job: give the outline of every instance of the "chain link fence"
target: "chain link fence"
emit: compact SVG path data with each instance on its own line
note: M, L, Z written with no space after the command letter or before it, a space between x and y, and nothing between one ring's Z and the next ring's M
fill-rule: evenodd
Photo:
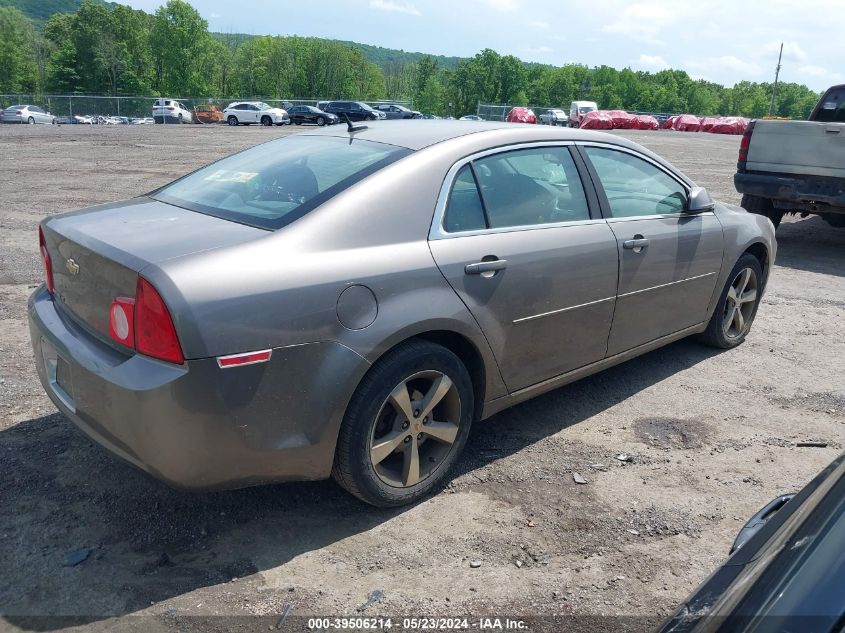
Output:
M498 121L502 122L506 120L507 115L513 107L517 107L520 104L490 104L478 102L477 109L477 115L482 118L489 121ZM569 113L569 106L563 106L555 108L528 105L530 106L522 106L531 109L539 119L541 115L550 110L562 110L567 117ZM647 115L654 116L661 124L669 117L676 113L654 112L627 110L628 114L639 115Z
M202 105L212 104L222 110L231 103L241 101L262 101L274 107L289 108L295 105L314 105L332 100L315 98L275 99L256 97L245 98L239 97L168 97L146 96L117 96L34 94L0 94L0 110L15 105L38 105L56 117L93 116L123 117L134 118L150 117L153 103L156 99L165 98L178 101L189 109ZM372 106L389 103L411 107L411 101L365 101Z

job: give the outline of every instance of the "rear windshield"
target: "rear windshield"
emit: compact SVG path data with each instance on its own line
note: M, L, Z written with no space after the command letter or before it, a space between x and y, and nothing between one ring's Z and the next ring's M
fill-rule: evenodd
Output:
M830 122L845 122L845 89L831 91L825 95L815 116L815 121Z
M579 108L579 113L584 114L595 110L596 108L592 106L582 106L580 107Z
M218 161L152 193L150 197L180 207L242 223L269 229L276 229L289 224L360 180L410 153L407 148L344 137L294 135L257 146Z

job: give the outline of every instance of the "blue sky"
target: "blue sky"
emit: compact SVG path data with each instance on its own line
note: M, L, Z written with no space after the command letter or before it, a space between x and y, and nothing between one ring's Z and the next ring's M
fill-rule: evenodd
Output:
M470 56L486 47L530 61L560 65L571 62L655 71L667 67L684 69L691 75L729 85L741 80L763 81L772 79L780 42L785 42L782 80L803 83L819 91L834 83L845 83L845 37L841 36L845 13L845 0L691 1L557 0L343 0L275 1L189 0L216 31L261 34L302 35L351 40L392 48L448 55ZM137 8L153 12L163 0L121 0Z

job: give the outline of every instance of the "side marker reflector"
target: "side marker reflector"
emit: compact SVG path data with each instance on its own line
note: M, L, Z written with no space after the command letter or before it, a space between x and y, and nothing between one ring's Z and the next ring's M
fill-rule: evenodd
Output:
M260 363L266 362L270 360L272 353L272 349L264 350L225 356L217 357L218 366L222 369Z

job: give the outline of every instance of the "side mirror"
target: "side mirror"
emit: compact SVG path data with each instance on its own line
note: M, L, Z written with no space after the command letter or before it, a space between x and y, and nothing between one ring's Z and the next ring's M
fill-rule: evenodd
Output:
M698 214L715 210L715 203L706 190L701 187L693 187L690 191L686 207L685 212L689 214Z

